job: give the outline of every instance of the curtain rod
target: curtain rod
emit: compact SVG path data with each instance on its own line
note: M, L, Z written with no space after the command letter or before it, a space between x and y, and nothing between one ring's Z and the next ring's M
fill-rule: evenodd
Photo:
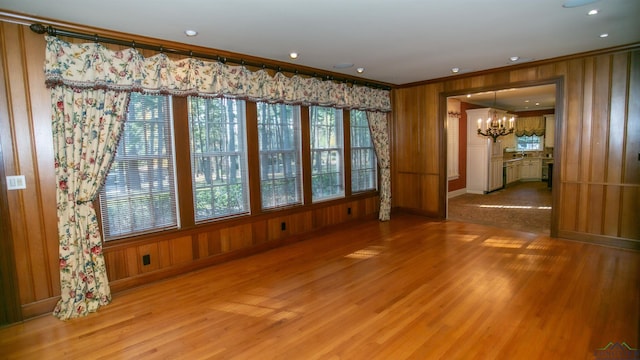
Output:
M214 60L224 63L232 63L241 65L274 70L280 72L286 72L294 74L300 74L318 78L325 80L331 80L385 90L392 90L389 86L346 78L327 75L323 77L317 73L313 72L296 69L291 69L260 63L220 56L201 53L197 53L190 51L174 49L132 41L126 41L113 38L104 37L94 34L81 33L58 29L38 23L35 23L29 26L33 32L40 34L46 33L52 36L63 36L92 41L117 45L126 46L167 53Z

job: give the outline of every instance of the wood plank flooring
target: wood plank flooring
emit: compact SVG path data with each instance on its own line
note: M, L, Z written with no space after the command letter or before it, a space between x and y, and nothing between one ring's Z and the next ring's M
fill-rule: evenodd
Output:
M640 289L640 253L550 238L546 236L453 221L435 222L414 215L395 214L390 222L367 221L352 223L349 227L328 231L298 243L114 295L113 302L89 317L63 322L49 315L0 329L0 359L449 359L594 359L594 351L612 342L639 347Z

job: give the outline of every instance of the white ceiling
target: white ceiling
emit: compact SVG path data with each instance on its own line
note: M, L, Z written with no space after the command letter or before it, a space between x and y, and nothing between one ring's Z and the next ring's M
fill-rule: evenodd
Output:
M0 8L29 15L196 45L317 68L397 85L450 76L452 67L459 67L462 73L506 66L510 64L509 57L516 56L531 61L639 42L640 38L640 0L600 0L584 6L563 8L565 2L583 3L590 0L346 0L235 0L231 1L177 0L0 0ZM196 29L200 35L187 38L185 29ZM353 68L335 69L334 64L353 63ZM287 58L290 51L297 51L301 56L295 61ZM591 17L585 14L592 8L600 9L600 14ZM356 74L356 67L365 67L365 73ZM598 37L603 32L610 34L606 39Z
M543 85L518 88L513 88L469 94L450 97L461 101L485 107L491 107L516 112L555 109L556 91L554 83L549 85Z
M231 1L179 0L55 0L0 0L0 9L72 23L201 46L301 65L395 85L399 85L452 76L452 67L460 68L460 74L513 65L509 58L514 55L522 58L516 64L640 42L640 0L385 0L235 0ZM498 93L494 104L494 92L459 97L461 101L513 111L522 111L553 108L555 104L555 85L517 89L507 89ZM183 32L192 28L200 33L195 37L187 37ZM291 60L287 55L292 51L300 53L299 59ZM354 65L344 70L333 66L345 63ZM601 12L594 16L586 15L592 8ZM357 67L365 67L364 74L355 73ZM609 37L601 38L601 33L608 33Z

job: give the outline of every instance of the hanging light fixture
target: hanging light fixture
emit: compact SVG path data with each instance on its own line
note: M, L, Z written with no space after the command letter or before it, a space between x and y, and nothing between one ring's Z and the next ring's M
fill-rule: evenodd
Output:
M487 119L478 118L478 126L477 133L482 136L491 137L495 143L499 136L504 136L514 132L515 119L514 117L508 118L505 116L501 118L499 117L495 108L494 108L490 108ZM494 91L494 107L496 104L497 93Z

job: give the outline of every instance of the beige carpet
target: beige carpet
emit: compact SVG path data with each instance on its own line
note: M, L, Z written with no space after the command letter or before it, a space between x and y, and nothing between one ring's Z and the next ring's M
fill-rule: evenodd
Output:
M534 233L550 234L551 206L552 202L551 191L547 186L547 182L519 182L508 186L507 188L483 195L471 194L465 194L449 199L448 206L448 219L488 225Z

